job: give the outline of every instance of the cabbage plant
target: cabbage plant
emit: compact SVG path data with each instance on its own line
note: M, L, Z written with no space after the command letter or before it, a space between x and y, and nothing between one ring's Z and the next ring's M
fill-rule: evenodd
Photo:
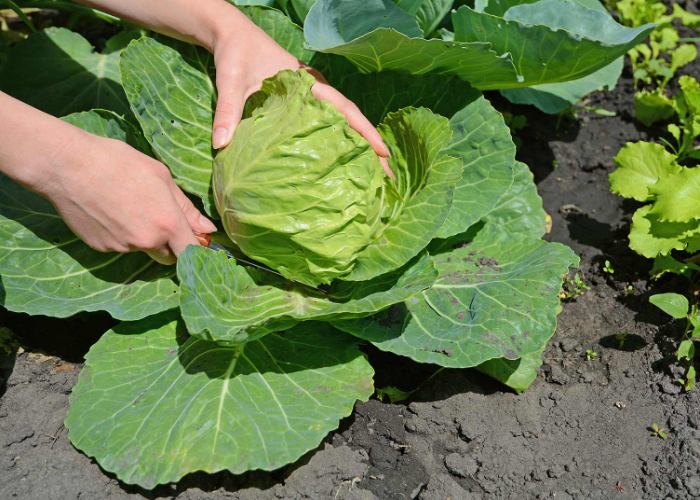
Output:
M104 310L120 321L90 349L65 422L72 443L121 480L147 488L176 481L191 472L272 470L293 462L317 445L354 407L374 394L373 369L360 347L366 344L419 362L454 368L476 368L520 393L534 381L541 353L555 330L562 276L579 260L567 246L543 241L545 215L528 166L515 161L515 147L506 124L481 91L534 92L541 98L544 86L580 82L603 70L646 36L653 26L625 29L586 0L491 0L447 14L453 2L433 0L413 2L326 0L307 2L291 0L279 6L304 25L303 30L281 11L256 5L240 9L300 60L318 69L375 123L390 150L394 180L385 175L370 147L331 105L311 99L312 80L304 71L279 73L250 99L232 144L216 156L210 145L216 97L213 58L201 48L168 39L119 34L100 55L79 35L55 27L29 37L14 48L0 72L0 88L89 132L121 140L167 164L179 186L221 224L219 239L247 257L237 259L207 248L191 246L183 252L176 267L161 266L142 253L108 254L93 251L73 234L46 200L0 175L0 304L13 311L61 317ZM80 81L81 100L68 99ZM51 87L53 99L36 92Z

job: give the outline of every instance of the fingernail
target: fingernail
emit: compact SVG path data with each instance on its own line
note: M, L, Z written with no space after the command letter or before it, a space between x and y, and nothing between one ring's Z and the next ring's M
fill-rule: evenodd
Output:
M217 229L215 225L212 222L202 215L200 215L199 220L200 225L204 228L206 232L215 232Z
M226 128L218 128L214 130L212 138L212 145L214 149L219 149L224 145L226 141L228 136L228 132Z

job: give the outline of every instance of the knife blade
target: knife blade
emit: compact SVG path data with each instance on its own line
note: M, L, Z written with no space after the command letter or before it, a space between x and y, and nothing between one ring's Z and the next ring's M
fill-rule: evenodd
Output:
M247 259L238 255L233 254L230 249L219 243L212 240L212 236L209 234L205 234L194 231L195 236L202 246L209 248L216 251L222 251L229 258L231 258L241 263L276 275L284 279L309 288L326 295L327 292L319 288L293 280L289 280L280 273L264 265Z

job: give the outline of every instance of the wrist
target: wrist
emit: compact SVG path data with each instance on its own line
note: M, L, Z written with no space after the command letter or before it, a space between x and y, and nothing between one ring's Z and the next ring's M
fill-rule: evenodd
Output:
M24 179L18 179L18 181L33 191L50 198L52 194L61 190L65 179L69 177L81 176L80 171L89 161L85 161L91 157L94 149L94 142L100 138L84 131L67 123L59 122L62 126L55 130L55 139L47 143L44 148L43 154L36 157L36 161L28 170Z
M202 31L204 35L199 43L214 55L218 47L229 44L232 41L238 40L241 46L265 33L246 16L234 6L225 2L221 10L209 10L206 14L207 18L205 21L206 29Z

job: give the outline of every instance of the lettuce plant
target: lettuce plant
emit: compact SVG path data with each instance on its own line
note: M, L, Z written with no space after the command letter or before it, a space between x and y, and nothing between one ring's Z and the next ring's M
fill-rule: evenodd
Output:
M660 144L641 142L627 144L615 158L617 168L610 176L611 191L617 194L642 202L648 202L634 213L630 236L630 247L638 253L649 258L668 256L673 250L693 252L700 250L700 171L697 167L689 167L682 164L700 156L695 140L700 136L700 86L692 77L684 76L680 79L681 91L679 95L647 110L649 121L654 122L668 116L667 109L678 118L679 124L669 124L668 129L676 144L666 143L671 152Z
M677 19L683 24L693 29L700 24L700 16L687 12L678 4L673 4L672 13L667 15L667 7L658 0L621 0L608 2L610 7L616 10L622 23L628 26L637 27L649 23L654 23L658 27L651 33L649 42L640 44L628 52L632 64L635 86L641 81L648 85L655 84L654 94L662 94L666 86L680 68L694 61L697 56L697 50L694 44L682 44L677 30L673 27L672 22ZM654 100L657 96L640 93L637 98L644 100Z
M124 141L166 163L178 185L224 226L246 261L194 245L183 251L176 268L160 266L143 254L102 254L77 239L46 200L0 175L0 304L14 311L64 317L84 311L106 311L120 322L90 349L66 421L72 443L122 480L148 488L178 480L189 472L272 470L292 462L316 446L359 401L373 395L373 368L358 346L368 343L391 353L449 368L476 368L520 392L534 381L542 352L555 330L562 277L579 259L564 245L542 241L546 218L528 166L515 161L515 146L502 117L482 94L481 90L520 90L579 81L609 66L648 34L654 26L621 27L588 1L479 1L480 9L462 7L447 16L452 1L278 1L305 29L277 9L247 6L240 9L297 58L319 69L375 123L391 151L390 165L397 179L387 178L366 144L330 105L311 100L305 72L276 74L250 101L231 145L216 157L211 147L211 129L217 96L212 55L197 47L167 39L143 37L124 45L130 35L119 34L102 54L90 51L81 37L63 29L46 30L17 45L0 73L1 88L90 132ZM54 89L56 96L23 91L22 80ZM82 81L85 99L70 101L71 81ZM59 56L30 57L62 53L61 72L47 71ZM433 38L438 31L445 37L452 27L454 41ZM257 266L277 268L281 276Z

